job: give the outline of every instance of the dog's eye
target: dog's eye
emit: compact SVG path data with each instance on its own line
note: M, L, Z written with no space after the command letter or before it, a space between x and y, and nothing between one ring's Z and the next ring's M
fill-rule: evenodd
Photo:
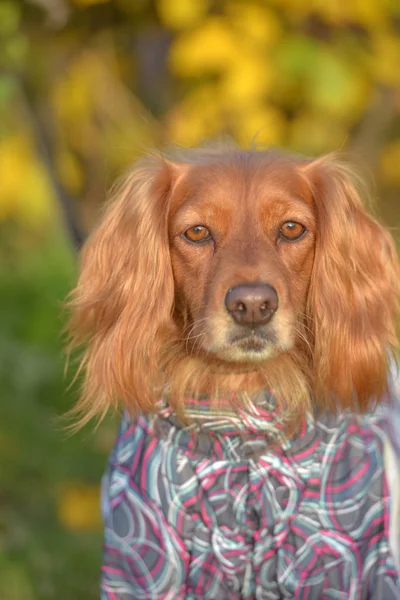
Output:
M189 229L183 234L185 238L191 242L198 243L207 241L211 239L211 233L206 227L201 225L197 225Z
M287 221L281 225L280 230L280 236L286 240L292 241L297 240L304 234L306 230L304 226L297 222L291 221Z

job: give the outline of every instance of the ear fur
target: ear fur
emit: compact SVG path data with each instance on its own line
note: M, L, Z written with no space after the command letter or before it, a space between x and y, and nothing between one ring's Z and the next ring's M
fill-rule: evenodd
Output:
M354 410L366 410L373 401L379 401L386 390L391 354L397 347L396 324L398 312L399 284L399 264L394 243L388 231L365 211L353 175L348 168L329 155L311 163L307 168L313 190L318 227L314 265L308 300L308 325L313 334L314 365L316 397L321 406L329 405L334 410L339 407Z
M168 242L168 213L173 173L171 165L160 158L152 158L141 160L118 186L100 224L87 241L82 252L81 273L76 289L72 293L69 304L71 315L69 326L72 346L85 346L81 367L84 372L82 395L75 412L81 417L80 426L96 415L104 416L110 405L116 406L118 401L127 409L152 410L154 403L154 388L161 380L157 358L160 347L171 323L174 289Z

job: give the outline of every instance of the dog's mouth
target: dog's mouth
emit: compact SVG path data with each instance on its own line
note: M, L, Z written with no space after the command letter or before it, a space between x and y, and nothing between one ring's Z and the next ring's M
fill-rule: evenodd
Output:
M256 330L252 330L252 331L244 333L239 334L234 336L230 339L230 344L245 351L254 352L259 352L263 351L266 347L272 344L276 343L275 336L271 333L261 332Z
M227 350L227 355L235 360L249 360L250 362L264 359L273 352L277 342L275 335L271 330L269 332L253 330L244 332L238 333L230 337Z
M266 345L264 341L259 339L255 337L249 337L239 341L235 345L243 351L254 352L261 352L265 349Z
M235 363L252 364L267 360L275 356L282 351L287 350L289 345L286 340L281 338L277 329L269 325L261 327L230 327L218 329L218 327L209 328L205 337L196 337L196 341L201 339L201 343L195 342L196 353L209 358L213 357L218 360L228 363Z

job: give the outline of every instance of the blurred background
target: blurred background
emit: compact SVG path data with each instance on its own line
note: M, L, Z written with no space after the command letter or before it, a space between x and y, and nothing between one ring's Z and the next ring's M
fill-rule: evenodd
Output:
M169 144L196 145L202 140L226 133L246 147L255 137L260 145L281 146L311 155L338 149L350 152L374 185L377 212L395 234L400 221L400 3L396 0L75 0L0 0L0 600L91 600L99 597L98 585L101 539L99 508L99 483L117 425L111 420L95 431L93 427L68 438L59 419L73 403L77 390L67 388L72 374L63 375L62 327L65 321L61 305L76 276L76 249L93 224L112 181L144 150Z

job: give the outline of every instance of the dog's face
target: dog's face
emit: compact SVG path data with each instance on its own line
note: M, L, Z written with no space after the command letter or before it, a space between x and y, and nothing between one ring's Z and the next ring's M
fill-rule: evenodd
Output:
M314 255L316 226L314 207L310 189L301 177L294 164L286 165L284 169L273 161L269 165L255 161L251 165L238 162L234 165L228 163L205 167L193 167L182 176L172 196L169 229L170 248L175 284L175 317L180 325L184 323L187 345L195 354L206 353L228 362L242 362L263 361L293 347L298 339L300 324L303 320Z
M267 387L280 396L282 402L304 411L310 406L352 409L370 407L370 400L381 398L387 385L388 351L397 345L396 324L399 293L399 266L393 242L387 230L366 212L350 171L332 156L312 160L270 153L221 148L189 150L169 161L156 157L138 163L121 185L99 225L85 245L79 282L72 295L70 328L74 345L86 344L84 389L80 409L88 416L105 412L110 403L121 401L125 407L149 411L156 409L155 389L168 384L174 404L184 410L186 392L248 391Z

